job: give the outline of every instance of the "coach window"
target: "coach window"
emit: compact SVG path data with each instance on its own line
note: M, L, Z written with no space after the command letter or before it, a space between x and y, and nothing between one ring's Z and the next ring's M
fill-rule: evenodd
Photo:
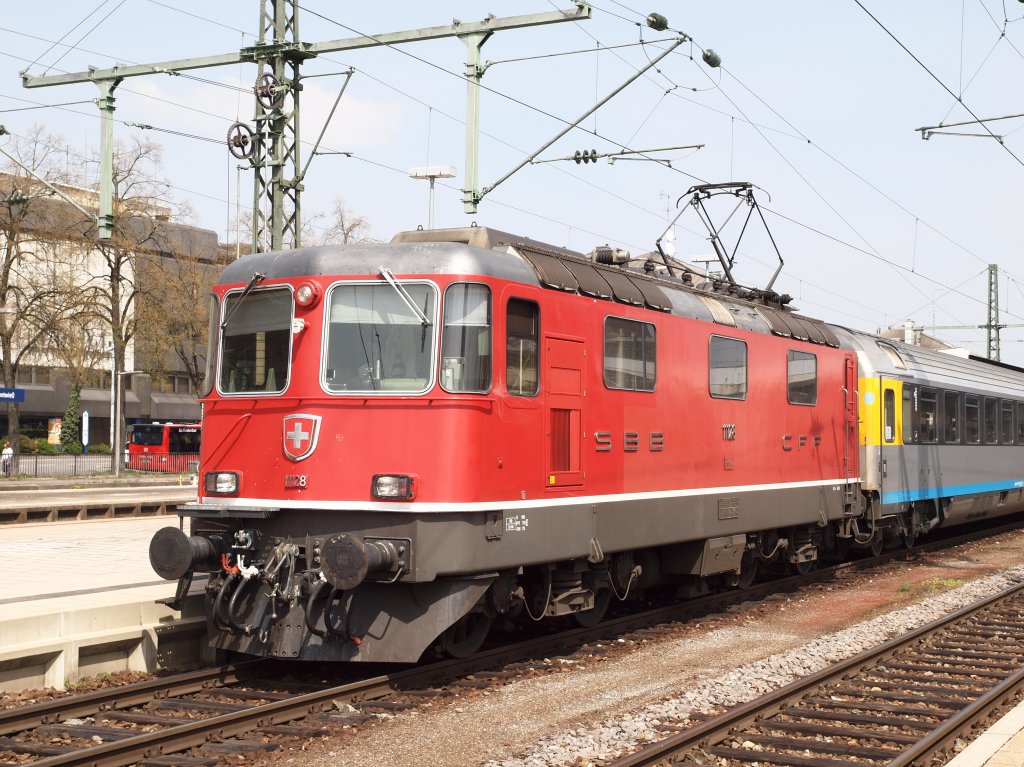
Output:
M981 438L980 396L967 394L965 398L965 436L967 444L980 444Z
M816 355L808 353L789 349L787 357L787 384L788 402L792 404L812 405L816 404L817 388Z
M510 394L518 396L535 396L539 390L539 357L538 352L539 330L539 309L536 303L519 299L512 299L508 302L506 325L506 385Z
M960 440L960 393L951 391L945 391L943 412L944 432L943 436L944 440L947 444L959 444Z
M986 397L984 401L984 440L986 444L998 444L998 412L999 400L996 398Z
M1024 402L1016 402L1016 444L1020 445L1024 445Z
M1013 444L1014 440L1014 402L1002 399L1001 404L1000 433L1002 444Z
M895 391L892 389L884 389L883 401L884 433L883 439L887 443L895 443L895 423L896 419L895 408Z
M916 387L908 385L904 385L902 391L902 440L904 444L911 444L915 442L915 423L917 419L917 392Z
M451 392L473 392L482 393L489 390L491 383L492 352L491 329L491 307L490 290L486 285L470 283L455 283L445 290L444 325L442 341L440 382L444 389Z
M923 443L934 443L938 441L938 392L933 388L921 387L919 391L919 410L918 414L919 428L919 441Z
M292 297L289 289L253 290L246 295L243 290L228 295L225 302L222 336L221 365L219 382L221 391L227 394L281 392L286 388L289 369L292 311Z
M745 400L747 392L747 346L745 342L735 339L711 335L709 347L709 390L712 397Z
M639 391L653 391L655 387L656 371L656 331L653 324L614 317L606 317L604 331L604 349L603 376L605 385L609 388Z

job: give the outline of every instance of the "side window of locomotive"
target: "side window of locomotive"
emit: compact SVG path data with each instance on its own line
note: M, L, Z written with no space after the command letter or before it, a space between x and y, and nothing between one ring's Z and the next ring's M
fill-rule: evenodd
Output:
M1001 400L1000 434L1002 444L1013 444L1014 440L1014 405L1013 401Z
M443 389L452 392L473 392L482 393L488 391L491 385L492 351L490 290L486 285L471 283L455 283L446 288L444 302L444 324L442 342L440 380Z
M208 341L206 347L205 369L203 381L198 396L203 397L208 396L214 388L216 377L214 362L216 358L216 348L220 319L220 306L218 298L214 293L211 297L209 312L209 322Z
M508 303L506 322L506 385L509 393L518 396L535 396L539 390L539 356L538 352L539 330L539 309L536 303L519 299L510 299Z
M920 443L934 443L938 441L938 392L934 389L921 386L919 390L918 433Z
M655 387L656 373L656 330L653 324L614 317L606 317L604 331L604 346L603 379L607 388L637 391L653 391Z
M946 444L960 444L960 393L951 391L944 391L944 403L943 414L944 428L943 437Z
M1016 402L1016 409L1017 418L1016 423L1016 443L1019 445L1024 445L1024 402Z
M885 389L883 395L883 405L884 433L883 438L886 443L895 443L896 406L895 408L895 391L892 389Z
M815 354L793 350L789 350L787 356L787 397L790 404L812 405L816 404L817 394L817 371L816 367L817 359Z
M967 444L980 444L981 438L980 397L976 395L969 394L965 396L965 436Z
M380 391L418 393L426 391L430 386L434 356L434 324L436 292L430 283L400 283L401 291L388 283L360 284L338 284L331 289L328 304L329 323L324 361L324 377L327 389L333 392L375 392Z
M984 401L984 440L985 444L998 444L998 416L999 400L995 398L986 397Z
M902 440L904 444L913 444L915 441L915 429L914 427L916 418L917 392L915 387L904 384L902 392Z
M292 297L289 289L256 290L243 297L241 292L228 295L225 302L223 334L219 383L222 393L268 393L285 391L289 371L292 310Z
M709 392L713 398L746 399L747 389L747 346L745 342L735 339L718 336L711 336L709 344Z

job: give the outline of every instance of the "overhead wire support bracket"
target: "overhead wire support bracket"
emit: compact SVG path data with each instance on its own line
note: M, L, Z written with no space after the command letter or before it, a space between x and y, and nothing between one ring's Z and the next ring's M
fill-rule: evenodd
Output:
M524 167L534 162L538 156L575 128L584 120L655 66L663 59L681 45L691 39L684 34L680 34L668 48L629 78L562 130L536 150L511 170L492 184L473 195L473 206L480 202L484 197Z
M661 152L689 149L699 150L705 146L704 144L689 145L633 150L624 150L616 152L598 153L594 151L590 153L577 153L568 156L548 159L533 159L530 164L540 164L563 161L588 162L595 162L601 158L609 158L609 165L619 160L649 161L670 164L671 160L643 156L637 157L632 157L628 155L644 155Z
M950 123L941 123L937 125L920 127L914 130L920 133L923 140L928 140L934 135L947 135L973 137L993 138L1002 143L1004 136L995 134L990 132L985 134L947 131L946 128L959 127L970 125L984 125L985 123L1003 120L1020 118L1024 117L1024 113Z

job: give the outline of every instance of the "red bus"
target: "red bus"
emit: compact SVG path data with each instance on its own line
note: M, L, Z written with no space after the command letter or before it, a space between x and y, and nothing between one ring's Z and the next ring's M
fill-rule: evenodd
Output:
M201 438L201 426L197 423L152 423L128 425L126 448L126 468L134 470L184 473L190 470L190 464L198 463Z

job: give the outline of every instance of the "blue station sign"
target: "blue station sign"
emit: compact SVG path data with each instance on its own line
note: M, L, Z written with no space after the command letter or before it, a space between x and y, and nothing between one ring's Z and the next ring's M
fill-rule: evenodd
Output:
M0 388L0 403L6 402L25 403L25 390L17 388L12 389L8 388Z

